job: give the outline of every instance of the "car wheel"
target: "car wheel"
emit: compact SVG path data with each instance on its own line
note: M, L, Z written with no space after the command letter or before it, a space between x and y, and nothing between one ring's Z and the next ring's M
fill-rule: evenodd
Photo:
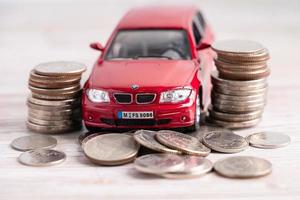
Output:
M198 130L200 126L201 114L201 104L199 95L197 95L196 104L195 113L194 124L192 126L188 127L187 126L187 131L189 131L189 132Z
M97 132L101 130L101 128L94 127L86 125L85 124L86 129L90 132L93 133Z

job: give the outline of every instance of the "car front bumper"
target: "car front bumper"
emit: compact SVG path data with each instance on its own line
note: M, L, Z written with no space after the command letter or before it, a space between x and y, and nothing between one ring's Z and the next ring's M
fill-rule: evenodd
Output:
M170 104L150 104L142 105L132 104L128 105L120 104L98 104L90 102L87 98L83 97L83 101L82 105L83 111L83 119L86 126L104 128L115 128L138 129L143 128L154 129L173 128L186 127L190 126L194 124L195 110L195 98L192 94L186 101L182 103ZM142 112L153 111L154 117L153 119L118 119L118 111L137 112Z

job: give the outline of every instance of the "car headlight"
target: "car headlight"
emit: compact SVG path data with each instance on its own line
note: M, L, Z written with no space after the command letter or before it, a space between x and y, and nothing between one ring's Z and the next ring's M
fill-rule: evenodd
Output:
M102 90L92 89L88 89L87 92L87 96L90 101L97 103L110 102L110 98L109 97L108 92Z
M171 103L175 103L183 101L187 99L191 93L191 89L174 89L176 90L172 90L166 91L161 93L160 98L160 103L171 102Z

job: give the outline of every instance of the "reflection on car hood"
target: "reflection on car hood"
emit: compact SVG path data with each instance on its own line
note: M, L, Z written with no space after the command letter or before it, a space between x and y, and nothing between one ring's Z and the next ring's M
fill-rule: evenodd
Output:
M130 88L134 84L139 85L139 87L172 87L185 86L190 80L194 76L192 76L196 71L196 67L193 61L189 60L150 60L145 59L141 60L126 60L104 61L100 64L97 63L93 70L92 75L90 80L93 87L100 88Z

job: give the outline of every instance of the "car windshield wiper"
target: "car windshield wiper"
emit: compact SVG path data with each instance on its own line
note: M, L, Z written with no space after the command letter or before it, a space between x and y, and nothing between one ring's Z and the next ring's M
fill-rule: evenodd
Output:
M159 55L149 55L145 56L139 55L137 55L133 57L133 59L146 58L164 58L170 60L174 59L172 58L167 56Z

